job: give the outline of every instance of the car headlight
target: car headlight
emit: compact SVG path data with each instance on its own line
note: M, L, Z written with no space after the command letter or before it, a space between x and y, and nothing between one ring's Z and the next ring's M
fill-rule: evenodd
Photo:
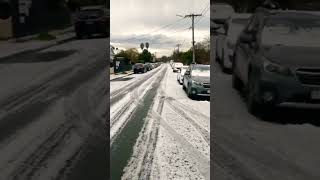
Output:
M192 83L199 86L202 86L202 83L200 82L194 81L193 79Z
M266 59L265 59L263 64L264 68L264 70L268 72L275 73L283 75L286 75L287 76L292 74L290 69L287 67L282 66L278 64L273 63Z

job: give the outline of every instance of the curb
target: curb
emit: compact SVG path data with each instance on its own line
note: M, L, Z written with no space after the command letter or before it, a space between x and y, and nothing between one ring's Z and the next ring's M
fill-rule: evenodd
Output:
M123 76L112 79L109 80L112 81L120 79L131 75L135 73L131 72Z
M58 40L55 42L53 42L47 45L45 45L41 47L33 49L24 50L20 52L14 53L6 56L0 57L0 62L1 60L2 59L9 58L14 56L21 55L25 54L32 53L43 50L53 47L57 45L59 45L73 40L76 39L75 35L72 35L72 36Z
M36 38L39 34L38 32L37 34L29 35L22 37L17 38L9 39L9 42L23 42L31 40ZM72 26L69 27L64 29L58 30L54 30L50 32L50 30L48 33L53 35L55 36L64 34L69 33L74 31Z

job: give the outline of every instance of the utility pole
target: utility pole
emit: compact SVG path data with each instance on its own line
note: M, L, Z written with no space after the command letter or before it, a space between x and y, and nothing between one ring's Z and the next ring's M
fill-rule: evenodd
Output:
M192 42L193 56L193 63L195 63L195 50L194 43L195 45L194 36L194 17L201 16L203 15L201 14L188 14L190 15L185 15L185 19L187 17L191 17L192 21Z

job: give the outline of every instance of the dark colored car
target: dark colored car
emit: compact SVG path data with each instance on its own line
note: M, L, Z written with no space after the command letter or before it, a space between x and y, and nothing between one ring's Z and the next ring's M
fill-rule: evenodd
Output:
M89 7L84 7L76 14L75 23L75 30L77 38L81 38L84 36L89 36L93 34L101 34L108 38L109 34L109 14L107 9L101 6L87 6Z
M144 64L140 63L137 63L133 65L133 70L135 74L139 73L139 72L143 73L147 72L147 70Z
M239 90L244 89L246 94L246 101L249 112L254 113L258 112L267 108L283 105L307 103L316 104L320 103L320 38L320 15L312 14L306 12L290 11L259 11L253 15L248 24L242 32L237 42L235 50L233 66L233 87Z
M197 96L201 96L210 97L210 65L195 64L191 64L188 68L184 74L183 79L183 88L186 92L188 96L188 97L193 98Z

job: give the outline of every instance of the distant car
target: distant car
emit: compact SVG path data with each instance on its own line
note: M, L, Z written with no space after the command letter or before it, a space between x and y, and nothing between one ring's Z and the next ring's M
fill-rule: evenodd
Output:
M320 35L319 31L320 27L320 15L312 14L296 11L266 11L261 9L254 14L245 28L240 35L236 45L233 66L233 87L238 90L244 90L248 111L253 114L273 107L290 105L320 104L320 43Z
M177 81L180 82L178 83L182 85L183 83L183 78L184 74L188 68L190 66L184 66L180 69L182 70L177 74Z
M152 67L150 63L145 63L144 66L145 66L147 71L153 70L152 69Z
M174 63L173 66L173 72L179 72L183 66L183 64L178 62L176 63Z
M151 68L154 69L156 68L156 63L151 63Z
M135 74L139 73L139 72L143 73L147 72L147 70L144 64L142 63L137 63L133 65L133 70Z
M226 34L226 38L225 38L218 43L216 48L218 48L217 52L221 52L222 53L217 53L217 58L221 64L222 70L226 72L230 72L232 68L232 62L235 45L238 37L248 22L249 18L250 18L251 14L234 14L228 23L228 30Z
M210 97L210 65L195 64L191 64L188 68L184 74L183 83L183 88L186 92L189 98L194 98L198 96Z
M109 36L109 12L105 7L101 6L86 6L88 7L83 7L79 10L75 16L75 21L74 23L75 31L77 38L81 38L84 36L89 36L93 34L101 34L105 36L105 37Z

